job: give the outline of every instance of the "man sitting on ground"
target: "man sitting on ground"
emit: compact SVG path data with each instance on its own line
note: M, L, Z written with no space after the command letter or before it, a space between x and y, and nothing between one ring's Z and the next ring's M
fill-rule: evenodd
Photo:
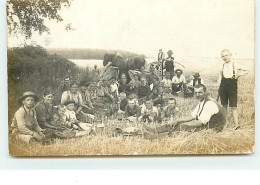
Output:
M192 76L194 76L194 80L193 78L188 85L188 90L192 92L193 94L194 92L194 87L199 84L204 84L205 85L204 81L201 77L200 79L200 74L198 73L196 73Z
M44 132L45 130L40 128L36 118L35 103L36 102L38 98L35 94L36 93L32 92L28 91L29 92L24 92L22 97L19 98L19 102L21 106L16 112L13 119L11 126L12 130L12 135L17 135L18 137L22 135L25 136L30 137L35 139L36 141L41 142L44 140L45 136Z
M150 73L147 77L148 86L149 84L150 86L153 82L153 79L159 79L159 76L155 73L155 69L152 65L150 68Z
M195 86L194 91L196 99L199 100L199 103L193 111L190 116L184 118L178 119L168 125L164 125L155 129L152 129L148 127L146 129L150 132L146 132L144 136L148 139L155 139L159 137L165 136L165 134L159 134L161 133L165 133L169 135L171 133L175 131L190 131L195 132L200 131L204 129L212 129L218 132L222 131L226 122L226 118L222 108L220 104L216 102L213 98L209 97L206 90L206 86L202 84L200 84Z
M141 78L141 84L138 90L138 95L139 99L144 99L149 95L151 91L149 86L148 86L146 82L146 78Z
M122 75L120 81L119 85L118 90L119 93L124 92L128 91L127 90L127 80L125 75Z
M137 105L136 104L135 100L131 99L132 100L128 100L128 103L126 107L125 108L125 116L128 120L132 121L136 121L139 116L140 118L141 112L140 107Z
M157 98L159 94L160 88L159 84L160 84L159 78L154 78L151 85L150 84L151 90L151 94L150 92L149 98L153 99L153 100Z
M175 94L179 92L185 88L185 82L186 84L185 77L181 74L183 74L183 71L180 69L177 69L175 72L176 74L177 75L172 78L172 93Z
M166 72L165 74L165 78L161 81L163 84L164 89L164 93L169 94L171 94L172 88L172 82L170 78L170 72Z
M136 85L134 80L131 80L127 86L127 94L128 96L132 94L137 94L138 92L138 87Z
M163 118L170 119L172 122L173 120L171 119L175 119L176 117L177 112L178 114L179 109L180 108L176 107L176 99L174 98L170 98L168 101L168 102L167 106L165 106L162 112L162 120Z

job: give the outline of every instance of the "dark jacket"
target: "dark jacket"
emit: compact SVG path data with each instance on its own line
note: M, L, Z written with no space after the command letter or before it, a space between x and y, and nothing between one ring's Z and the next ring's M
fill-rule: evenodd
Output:
M149 96L149 95L151 91L150 87L148 85L142 86L143 85L139 86L138 93L138 97L141 98L146 97L144 96Z
M132 110L129 106L128 104L125 108L125 116L127 117L132 116L139 117L141 114L141 110L139 106L135 105L135 106Z
M51 106L47 106L44 102L45 101L42 101L38 103L35 107L37 120L39 124L40 127L44 129L45 128L44 123L47 122L49 124L54 121L54 117L53 117L56 112L57 112L56 108L52 105Z

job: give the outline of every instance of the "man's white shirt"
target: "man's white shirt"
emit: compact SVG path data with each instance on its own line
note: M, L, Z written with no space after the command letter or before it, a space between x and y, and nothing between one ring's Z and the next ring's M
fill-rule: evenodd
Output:
M181 82L186 83L186 82L185 78L182 74L179 79L177 76L174 76L172 79L172 83L180 83Z
M203 105L205 101L204 99L202 102L200 102L192 112L191 115L194 119L195 118L198 116L198 120L202 121L203 124L207 124L207 121L208 123L212 115L217 114L219 111L219 109L215 102L211 101L210 100L206 102L204 106ZM200 116L199 114L200 112Z

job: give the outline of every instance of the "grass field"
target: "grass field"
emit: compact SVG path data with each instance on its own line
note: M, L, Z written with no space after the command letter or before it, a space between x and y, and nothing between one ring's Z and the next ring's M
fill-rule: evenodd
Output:
M107 135L89 136L64 140L57 139L53 144L44 146L39 145L33 146L24 145L10 137L9 147L11 155L22 156L65 156L72 155L76 156L89 155L166 155L193 154L222 154L245 153L253 153L254 141L254 75L247 75L239 78L238 97L238 102L239 120L241 127L241 129L234 131L232 123L232 117L230 113L228 115L228 122L222 133L216 133L210 130L207 130L195 133L182 132L174 135L174 136L156 140L145 140L142 136L130 137L126 137L120 136L116 137L112 137L108 126L106 130ZM186 99L177 97L177 105L180 109L179 117L185 116L189 114L196 104L196 100L190 98ZM217 97L217 90L218 86L216 82L216 74L209 74L203 77L208 85L208 91L211 96L215 98ZM117 124L121 123L116 123L111 120L109 125Z

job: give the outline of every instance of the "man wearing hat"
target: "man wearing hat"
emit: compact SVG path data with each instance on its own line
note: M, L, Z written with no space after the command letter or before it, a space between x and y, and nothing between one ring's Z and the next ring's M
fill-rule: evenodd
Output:
M181 69L177 69L175 72L176 74L177 75L173 77L172 82L172 93L174 94L180 91L185 88L185 84L186 82L185 77L181 74L183 74L183 71Z
M170 77L172 80L174 73L174 57L172 57L173 52L171 51L173 50L169 50L167 53L168 57L165 59L165 63L164 68L166 71L166 72L170 72Z
M21 105L21 106L16 112L13 119L11 126L12 131L12 135L24 136L28 136L33 138L39 142L43 140L45 137L44 133L43 135L44 130L39 127L36 117L35 107L35 103L38 99L34 92L29 91L25 92L24 92L22 96L20 97L18 101Z
M190 83L188 85L188 90L191 90L189 91L194 92L194 87L199 84L204 84L205 86L204 80L200 78L200 74L198 73L196 73L193 75L194 79L190 81Z

